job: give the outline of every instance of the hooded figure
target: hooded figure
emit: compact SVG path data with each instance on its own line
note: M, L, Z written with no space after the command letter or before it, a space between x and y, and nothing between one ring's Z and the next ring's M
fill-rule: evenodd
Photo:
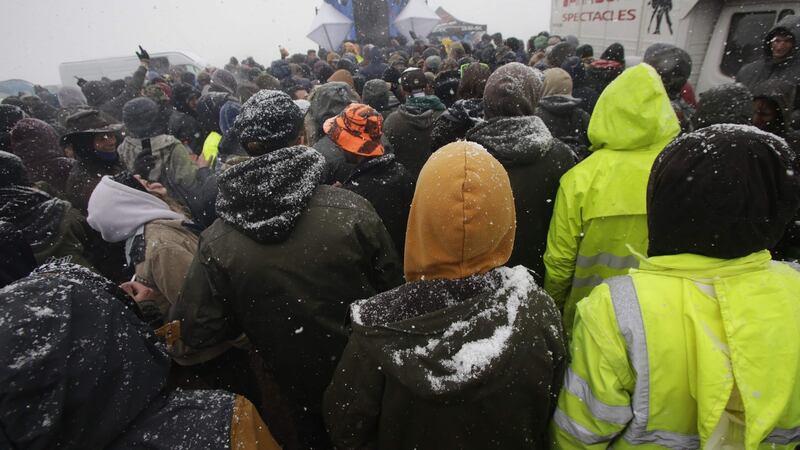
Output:
M173 136L166 134L167 121L165 116L169 111L162 108L148 98L142 97L128 102L123 110L123 117L128 134L118 148L118 153L127 171L140 175L148 181L161 183L167 190L169 194L190 210L192 217L202 224L211 223L205 216L214 200L215 192L208 192L203 189L206 183L213 182L213 175L208 167L199 168L190 157L191 153L184 145Z
M203 142L201 155L209 164L213 163L216 159L219 153L219 146L223 136L220 126L220 112L223 106L230 101L237 101L234 97L229 94L220 92L211 92L200 97L197 103L196 109L197 117L201 130L202 140Z
M82 215L67 202L32 187L22 161L19 157L5 152L0 152L0 217L0 221L9 222L20 231L31 248L38 264L42 264L52 257L59 258L68 257L74 262L91 268L90 259L95 237Z
M401 75L401 87L406 97L406 102L387 118L384 128L384 133L386 140L390 145L398 160L412 175L415 180L428 157L435 149L431 147L431 131L435 120L446 108L435 95L430 95L430 83L422 70L414 68L409 68Z
M326 83L314 89L309 98L310 106L305 118L305 128L308 135L310 145L319 150L318 142L326 137L323 128L324 123L329 119L341 113L348 104L360 101L359 97L349 84L338 82L333 82L331 83Z
M763 57L743 66L736 75L735 79L752 90L758 83L771 79L781 79L793 85L800 84L800 43L800 15L788 15L775 25L766 35L763 42ZM779 55L772 48L775 37L779 36L782 40L789 40L791 48L784 54ZM789 42L781 45L784 46L789 45Z
M539 287L525 267L504 268L514 246L515 212L511 184L501 164L476 143L460 142L448 145L433 154L420 173L407 230L405 269L407 284L354 304L350 310L353 332L324 399L326 422L336 448L427 449L545 448L546 427L552 413L555 395L560 387L567 356L555 304Z
M648 175L653 162L663 148L679 134L680 127L658 73L648 64L640 64L627 70L602 93L590 121L588 132L593 154L579 163L561 178L547 240L545 288L563 310L565 330L571 329L577 303L605 278L626 273L638 263L632 252L647 252L647 216L645 196Z
M133 302L111 282L79 266L67 263L51 263L41 267L24 279L4 288L0 294L0 307L6 325L0 329L0 424L3 430L2 444L6 448L118 449L133 448L248 448L270 450L279 448L253 406L246 398L222 391L171 391L166 388L170 361L160 343L141 319Z
M543 88L539 71L519 63L511 63L500 68L489 77L484 95L485 115L486 121L477 125L466 133L466 140L479 143L504 166L511 181L517 214L517 225L514 249L508 265L523 265L533 271L540 282L545 274L542 259L544 254L548 227L559 178L575 164L575 156L569 147L551 135L541 118L534 116Z
M362 98L363 103L370 106L380 113L385 118L397 108L398 104L397 100L391 92L389 84L379 78L366 81L364 88Z
M347 190L320 184L325 165L325 159L314 149L297 144L302 130L302 115L289 96L283 92L262 90L245 102L233 128L253 158L235 165L220 175L217 205L218 220L206 230L184 284L183 291L170 316L181 321L182 342L192 348L203 350L233 339L244 332L265 361L269 375L277 384L277 391L290 410L289 418L295 425L302 448L326 448L330 446L322 420L320 401L347 339L342 319L350 302L371 296L400 284L402 277L395 250L384 225L368 201ZM291 441L291 436L278 436L281 441Z
M795 104L796 86L782 79L775 78L756 84L752 90L754 111L753 124L759 128L785 138L790 134L796 134L790 130L790 118Z
M218 69L212 74L211 79L210 92L219 92L226 93L230 95L236 95L237 91L237 82L235 76L227 70L222 69Z
M578 56L567 59L562 67L571 77L573 85L573 97L577 98L581 101L580 108L591 115L593 111L599 95L588 83L586 66Z
M36 183L40 189L47 191L54 195L64 195L67 181L75 161L65 157L63 151L60 146L58 136L53 128L46 123L37 119L27 118L19 121L11 131L12 152L21 158L26 167L31 182Z
M751 124L753 115L753 96L749 89L739 83L729 83L709 89L701 94L699 103L696 113L692 116L693 128L697 130L712 125L725 123L730 124Z
M195 154L200 154L205 136L197 119L197 103L201 94L192 85L185 83L174 83L172 90L172 104L174 108L170 116L168 126L168 134L175 137Z
M566 60L566 59L575 55L576 47L568 42L561 42L553 47L548 54L545 59L548 68L560 68Z
M587 69L587 79L590 87L600 94L604 91L607 86L625 70L625 54L624 47L618 43L613 43L601 54L601 58L592 62Z
M573 97L573 83L571 77L565 70L558 68L544 70L543 92L536 111L536 116L540 117L554 137L569 145L581 160L588 155L588 149L589 143L587 131L591 115L581 109L581 100Z
M571 348L573 356L552 426L552 448L601 447L704 448L796 448L800 438L794 431L800 426L800 384L798 368L800 361L800 312L796 301L800 287L800 268L771 260L769 251L800 204L800 174L792 169L790 151L782 140L749 126L718 124L680 137L666 147L653 164L647 189L649 244L647 255L636 253L640 266L622 276L610 278L579 302Z
M389 66L384 62L382 53L379 47L373 46L369 46L364 48L367 62L367 65L359 69L359 73L364 76L367 82L376 79L380 79L385 71Z
M691 117L696 109L684 100L681 94L689 79L692 69L692 61L690 56L685 50L670 44L657 43L648 47L643 58L643 62L652 66L659 74L684 132L691 130Z

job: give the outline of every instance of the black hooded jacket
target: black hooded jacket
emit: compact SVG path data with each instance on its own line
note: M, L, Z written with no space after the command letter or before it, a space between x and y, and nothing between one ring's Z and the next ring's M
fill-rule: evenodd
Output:
M541 118L553 136L570 146L582 159L588 155L588 148L590 144L587 132L590 119L590 115L581 108L582 100L573 97L560 95L554 95L540 98L535 115Z
M401 261L403 258L406 230L409 212L414 193L414 181L410 174L396 159L394 154L389 153L378 157L367 159L355 167L341 187L356 193L370 202L382 220L391 237Z
M309 147L296 146L278 150L233 166L220 176L217 209L220 218L201 235L200 246L189 270L180 299L173 308L170 318L181 320L182 340L192 348L205 349L245 333L264 360L287 402L305 448L326 448L328 439L322 421L320 405L322 395L346 342L344 323L349 302L392 288L402 282L401 267L386 229L370 203L348 190L318 184L326 163L319 153Z
M353 333L325 396L326 421L335 445L341 449L548 449L546 431L563 378L567 355L561 335L559 314L552 300L537 286L525 267L512 268L500 267L487 273L456 280L429 280L417 281L357 303L352 307Z
M742 67L736 75L736 81L740 82L752 90L759 83L772 78L782 79L794 85L800 84L800 16L791 15L786 17L774 26L765 37L763 45L764 53L763 57ZM772 52L770 46L770 41L779 30L793 35L794 47L789 57L780 62L775 62L772 57Z
M79 266L66 263L51 263L38 268L33 274L6 287L0 294L0 307L4 324L0 333L0 448L118 449L141 448L159 449L182 448L228 448L231 441L231 424L235 395L220 391L165 391L170 362L163 347L140 317L133 301L109 281Z
M466 140L480 144L501 163L508 173L514 195L517 218L517 228L513 252L507 264L511 266L522 265L533 270L537 276L537 281L541 281L544 275L544 265L543 260L550 221L560 178L568 170L575 165L576 159L574 154L568 146L551 135L541 119L535 116L521 116L517 117L498 117L476 126L467 133Z

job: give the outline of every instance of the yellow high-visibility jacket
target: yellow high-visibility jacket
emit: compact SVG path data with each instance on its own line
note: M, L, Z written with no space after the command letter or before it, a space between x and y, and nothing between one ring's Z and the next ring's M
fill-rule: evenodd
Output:
M214 167L219 151L219 145L221 141L223 136L219 133L212 131L208 135L204 142L202 151L201 156L203 158L208 162L210 167Z
M637 266L629 247L645 254L647 247L646 192L651 167L656 157L680 132L680 126L659 76L653 68L644 63L627 70L608 86L599 98L588 128L593 154L562 176L551 220L544 260L546 270L544 287L562 310L565 330L571 330L576 303L606 278L626 273L627 269Z
M725 260L689 254L642 258L639 268L630 270L630 275L611 278L595 288L587 299L579 301L571 345L572 358L550 428L554 448L630 448L634 447L683 449L706 448L794 448L800 441L800 267L772 261L767 250L736 259Z

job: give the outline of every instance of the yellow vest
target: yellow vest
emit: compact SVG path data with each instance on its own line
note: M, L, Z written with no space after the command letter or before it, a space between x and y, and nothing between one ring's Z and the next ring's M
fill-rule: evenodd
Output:
M630 275L611 278L593 290L590 296L578 304L571 348L572 358L551 427L554 448L621 448L793 448L800 443L800 273L789 265L772 261L769 252L763 251L739 259L723 260L688 254L655 257L641 260L639 269L630 270Z
M207 137L204 142L202 151L201 155L209 164L213 168L214 165L219 152L219 144L223 136L216 132L211 132Z

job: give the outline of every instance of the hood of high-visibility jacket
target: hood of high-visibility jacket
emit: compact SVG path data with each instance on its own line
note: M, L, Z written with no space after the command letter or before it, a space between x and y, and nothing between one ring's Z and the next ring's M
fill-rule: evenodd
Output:
M680 127L660 77L653 67L646 64L640 64L626 70L605 89L600 96L591 117L588 130L589 139L592 144L591 151L603 149L640 151L654 149L660 150L680 132Z
M460 141L441 148L430 157L420 173L409 216L406 235L404 268L406 280L410 282L425 279L456 279L486 272L507 262L512 252L516 227L516 214L509 178L503 166L480 145L472 142Z
M800 386L797 382L800 365L800 310L796 297L800 289L800 268L773 261L768 251L764 250L740 258L720 259L691 254L668 255L641 259L640 266L627 277L618 278L598 287L579 306L571 349L574 357L569 373L586 381L584 393L561 391L557 422L591 424L581 431L609 436L622 432L614 446L624 448L642 442L675 448L678 441L694 442L689 448L717 448L719 436L724 434L734 448L793 448L800 440ZM629 408L628 421L611 422L607 412L585 407L586 392L591 392L592 400ZM568 443L576 437L560 426L554 429L556 443ZM731 415L744 419L743 424L728 420ZM629 289L619 289L620 282L633 283ZM727 433L721 423L729 423Z

